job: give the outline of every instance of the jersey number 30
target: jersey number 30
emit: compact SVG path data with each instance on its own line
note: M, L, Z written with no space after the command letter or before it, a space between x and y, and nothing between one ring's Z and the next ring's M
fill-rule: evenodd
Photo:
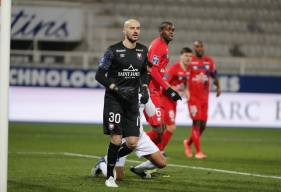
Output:
M119 113L113 114L115 113L111 112L109 114L109 122L114 123L120 123L121 119L121 115Z

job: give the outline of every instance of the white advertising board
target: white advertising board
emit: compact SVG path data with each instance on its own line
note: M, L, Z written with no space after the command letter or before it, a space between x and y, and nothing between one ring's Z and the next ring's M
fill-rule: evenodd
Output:
M281 94L269 94L247 93L223 93L220 97L216 98L215 94L211 94L209 100L208 126L233 127L276 127L281 128ZM182 125L191 124L191 120L188 115L186 100L182 100L184 101L179 102L177 111L178 113L176 121L178 125Z
M104 89L82 89L60 88L10 87L10 121L17 121L44 122L62 122L85 123L102 123L103 111L103 105ZM216 98L214 94L210 94L209 107L209 114L208 126L221 127L264 127L281 128L281 94L258 94L236 93L222 93L221 97ZM191 124L187 108L186 99L178 103L177 116L176 121L178 125L183 125L190 126Z

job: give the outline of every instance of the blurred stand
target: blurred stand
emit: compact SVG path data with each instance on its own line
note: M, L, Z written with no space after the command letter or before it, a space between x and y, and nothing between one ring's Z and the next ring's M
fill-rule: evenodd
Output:
M142 37L141 42L148 45L153 38L157 36L157 25L164 20L171 20L176 26L176 35L174 41L170 44L171 50L171 64L178 58L179 51L182 47L190 46L193 41L197 39L203 40L207 47L207 54L214 56L220 73L241 74L274 75L281 75L281 31L280 16L281 1L270 0L266 1L250 0L227 0L223 1L195 0L186 1L180 0L121 0L117 2L113 0L47 1L15 0L12 21L12 66L56 67L90 69L96 69L100 57L108 45L119 40L122 35L120 29L124 20L130 18L136 18L140 20L142 25Z

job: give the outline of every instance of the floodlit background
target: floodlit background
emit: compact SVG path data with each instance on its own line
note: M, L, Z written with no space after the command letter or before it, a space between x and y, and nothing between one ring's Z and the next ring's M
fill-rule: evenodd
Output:
M233 127L238 126L281 127L281 27L280 23L281 13L281 1L273 0L260 1L252 0L175 0L152 1L144 0L121 0L117 2L113 0L47 1L24 1L13 1L12 19L11 66L10 82L12 87L10 100L11 104L10 117L11 121L26 121L100 123L102 119L102 97L99 84L94 80L95 72L99 59L108 46L122 39L122 26L124 21L129 18L139 19L142 27L141 42L147 46L158 34L157 28L160 22L166 20L172 21L176 27L176 34L174 40L170 44L170 52L171 64L177 60L181 48L185 46L192 46L192 42L198 39L203 41L206 46L206 53L214 57L219 73L223 95L217 99L210 98L210 121L211 126ZM186 104L182 102L179 106L177 122L182 125L189 125L190 121L186 109ZM73 93L74 103L61 97L70 97ZM33 109L39 113L35 114L25 112ZM40 89L43 87L58 87L58 89ZM80 88L76 89L63 91L61 88ZM50 97L58 92L59 97ZM96 101L101 105L94 107ZM56 117L51 119L50 112ZM76 98L76 93L82 96ZM30 88L25 90L22 86ZM14 88L18 85L22 88ZM20 94L21 102L18 102ZM63 96L65 92L68 96ZM48 103L48 107L44 106Z
M222 93L219 98L215 98L214 93L210 94L208 127L201 139L203 150L209 157L205 160L185 159L182 142L189 134L191 122L188 113L185 99L178 104L177 122L178 128L166 150L169 167L159 171L159 175L151 180L140 180L126 168L126 178L120 185L120 191L197 191L264 191L281 192L281 153L280 149L281 129L281 1L275 0L117 0L13 0L12 17L10 86L9 95L9 148L8 191L67 191L105 191L103 177L96 178L90 177L90 171L97 158L107 152L108 138L102 134L102 116L104 89L94 79L99 59L109 45L121 41L123 22L130 18L137 18L141 23L141 37L140 42L148 46L153 39L158 36L158 24L166 19L175 23L176 33L173 41L169 44L171 64L178 60L180 49L186 46L191 47L194 40L201 40L205 43L206 53L214 58L218 70ZM129 159L137 160L131 154Z

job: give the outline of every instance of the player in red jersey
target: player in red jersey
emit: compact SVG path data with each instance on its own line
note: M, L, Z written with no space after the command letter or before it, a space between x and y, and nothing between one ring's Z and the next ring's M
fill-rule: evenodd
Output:
M160 24L159 29L159 37L153 40L149 48L148 53L148 63L152 64L151 73L151 80L149 84L150 98L151 96L152 101L156 107L157 111L155 116L149 117L145 115L148 122L152 127L152 129L146 133L151 139L153 141L157 144L161 142L163 130L162 126L163 124L163 113L161 109L160 99L164 93L168 95L171 99L177 101L181 98L177 92L171 88L167 82L163 80L163 76L166 70L166 67L169 61L169 57L168 56L169 52L168 47L169 42L173 40L175 28L173 24L169 21L165 21Z
M180 57L179 61L170 66L165 75L164 78L170 85L171 87L179 93L183 93L180 95L184 95L185 91L184 91L186 86L187 76L187 67L188 65L191 61L192 55L192 49L191 49L187 47L183 47L180 53ZM165 147L168 143L172 135L176 128L175 123L177 102L173 100L165 95L165 96L161 97L161 104L164 111L164 122L166 126L166 129L165 129L163 134L162 141L158 146L161 152L162 151L163 151Z
M189 74L188 85L188 105L190 116L193 121L191 135L188 139L184 140L185 153L188 158L192 157L192 152L190 147L193 142L196 150L195 158L200 159L206 158L206 155L201 151L200 144L200 137L206 127L207 118L208 110L209 86L210 82L210 77L214 80L214 84L216 87L216 97L220 96L220 87L216 69L215 64L212 58L204 54L204 45L202 41L195 41L193 44L193 49L196 55L193 55L191 63L188 66L187 70Z

